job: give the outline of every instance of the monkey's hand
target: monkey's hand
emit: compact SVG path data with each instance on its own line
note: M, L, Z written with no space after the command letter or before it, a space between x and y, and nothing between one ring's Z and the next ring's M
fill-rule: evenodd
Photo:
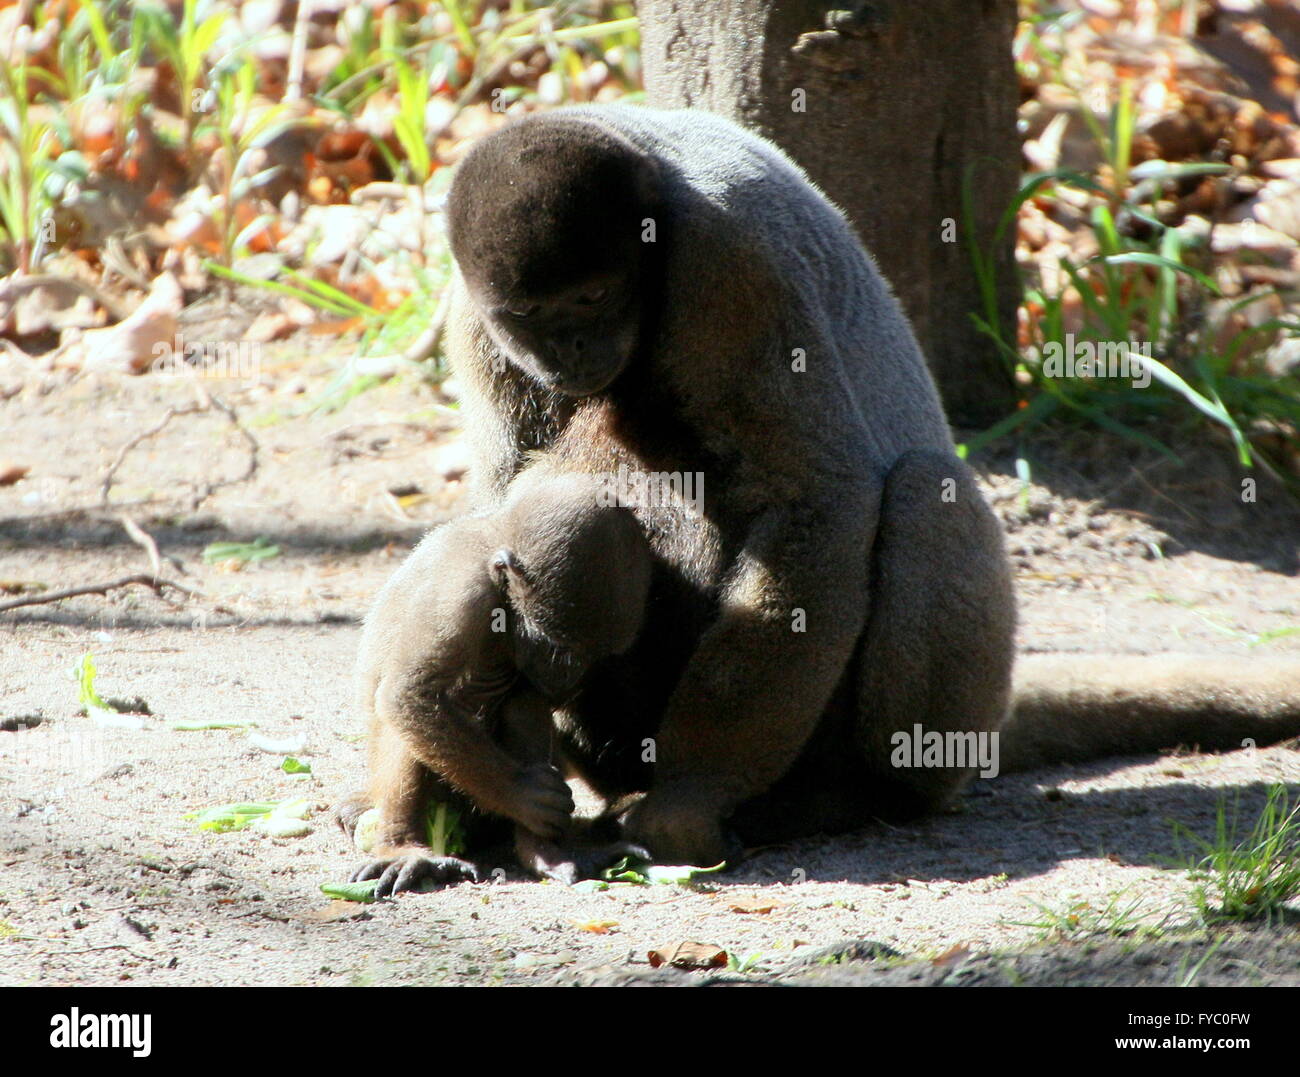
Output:
M551 765L538 763L524 768L516 780L510 808L506 813L524 828L543 839L555 841L567 830L575 806L571 791L558 769Z
M456 884L464 881L477 882L481 879L478 869L470 862L453 857L433 855L433 851L416 845L388 851L389 855L368 862L354 872L348 881L357 882L377 879L376 898L390 897L402 892L418 892Z
M627 813L624 819L624 831L628 840L649 850L655 863L712 867L724 861L734 865L741 857L743 849L738 839L724 827L720 812L701 799L668 788L653 790Z

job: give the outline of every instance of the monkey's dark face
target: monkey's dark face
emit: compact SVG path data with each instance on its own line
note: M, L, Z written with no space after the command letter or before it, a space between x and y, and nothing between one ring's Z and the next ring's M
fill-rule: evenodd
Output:
M592 663L602 656L600 644L589 636L591 625L568 624L556 604L547 597L554 588L546 585L552 582L527 569L512 550L504 548L491 555L489 568L510 612L511 643L515 668L546 696L556 702L564 702L577 690Z
M642 237L655 205L656 171L652 162L602 129L582 122L537 125L524 122L498 131L480 142L460 165L449 196L448 221L452 250L484 327L505 358L548 389L574 397L602 392L623 372L636 350L645 320L642 298L648 261Z
M604 273L582 279L555 292L518 288L507 295L479 295L489 335L511 361L547 388L574 397L591 395L608 387L626 367L638 340L639 311L626 281L616 273Z

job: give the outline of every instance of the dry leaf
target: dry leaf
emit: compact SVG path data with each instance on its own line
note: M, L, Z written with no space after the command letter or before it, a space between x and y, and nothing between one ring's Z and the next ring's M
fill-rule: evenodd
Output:
M274 341L290 335L296 327L294 319L282 311L265 312L256 317L244 334L246 340L257 343L264 343Z
M85 369L113 369L136 374L145 372L154 362L171 356L177 331L176 315L183 305L183 294L179 283L171 273L163 273L154 282L148 295L138 308L123 321L109 328L86 331L80 343Z
M937 967L956 965L970 955L970 949L962 944L957 944L932 960L932 964Z
M101 326L105 320L91 298L74 290L73 286L59 283L33 288L13 302L9 317L9 333L18 337L36 336L51 330L58 332L68 329L88 329Z
M572 921L573 925L580 931L597 934L606 934L618 926L618 921L598 920L590 921Z
M16 483L29 473L31 467L0 459L0 486L12 485Z
M726 967L729 961L726 951L712 944L688 941L664 945L648 952L648 958L651 966L657 968L665 964L678 969L695 970Z

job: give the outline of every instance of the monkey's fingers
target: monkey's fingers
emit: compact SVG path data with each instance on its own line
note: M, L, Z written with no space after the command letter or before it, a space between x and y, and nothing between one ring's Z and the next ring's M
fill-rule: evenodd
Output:
M473 864L453 857L411 857L391 865L380 878L375 894L381 898L403 892L419 892L430 887L451 886L464 881L479 882L479 873Z
M515 816L515 821L525 828L543 839L554 841L558 839L568 830L574 808L570 799L567 803L552 801L548 803L535 802L522 804Z
M364 864L353 872L349 877L348 882L363 882L378 878L383 872L391 861L371 861Z
M541 775L534 773L517 795L515 809L511 814L515 821L541 838L554 841L567 829L575 807L571 790L556 771L553 775Z
M378 898L390 897L402 892L419 892L428 889L452 885L465 881L478 882L480 878L477 868L471 863L458 858L412 855L389 859L382 859L369 862L354 872L350 880L354 882L378 879L374 895Z
M548 764L526 767L519 779L518 784L523 794L541 798L549 798L572 805L572 792L558 768Z
M571 791L567 785L562 783L559 787L530 787L523 793L523 799L537 810L561 812L566 815L570 815L574 809L574 800Z
M631 842L615 842L606 847L609 854L609 863L605 866L611 866L619 860L625 858L636 861L653 862L651 854L643 847Z

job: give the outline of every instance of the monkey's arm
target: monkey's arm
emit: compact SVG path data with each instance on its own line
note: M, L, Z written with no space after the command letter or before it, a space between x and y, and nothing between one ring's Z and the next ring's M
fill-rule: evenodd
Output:
M543 838L557 838L563 833L573 810L572 794L556 769L547 765L544 757L537 760L518 760L500 745L492 733L496 715L512 689L514 678L465 697L462 690L432 684L418 677L381 686L376 701L377 712L398 731L414 757L472 800L479 810L506 817Z
M412 554L388 583L367 619L358 666L359 703L377 729L391 729L416 761L468 796L480 809L548 830L562 824L567 786L535 775L511 758L495 739L492 724L502 703L514 689L516 677L507 642L504 601L488 574L487 561L496 537L493 520L464 516L432 533Z
M866 622L868 566L879 496L875 490L844 488L835 504L796 504L770 510L756 520L721 592L719 617L701 639L669 703L656 743L655 775L651 792L627 817L628 838L648 848L662 862L710 865L727 857L722 821L737 804L767 788L788 770L819 720L850 658Z

